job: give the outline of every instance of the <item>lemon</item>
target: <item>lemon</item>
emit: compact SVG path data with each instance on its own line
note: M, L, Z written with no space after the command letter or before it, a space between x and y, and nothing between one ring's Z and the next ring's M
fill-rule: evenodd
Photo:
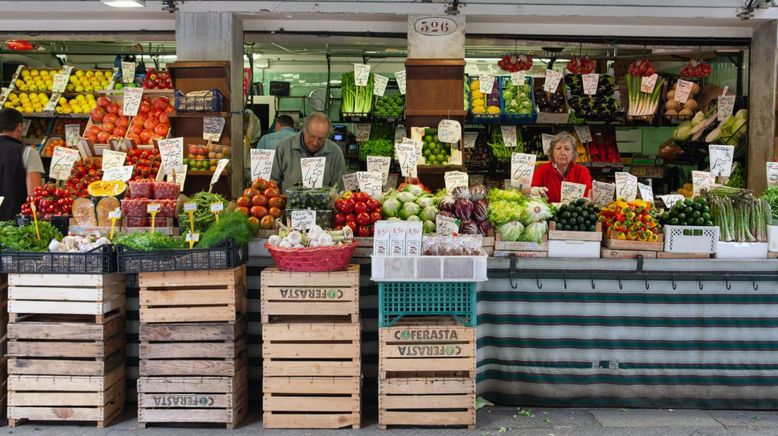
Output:
M70 76L69 81L71 83L76 84L80 82L80 79L76 76Z
M75 91L78 92L84 92L84 87L80 85L78 85L77 87L76 85Z
M58 73L57 70L51 69L53 70L49 70L49 76L53 76L52 77Z
M22 84L18 86L18 89L21 91L27 91L27 85L23 84Z
M10 94L9 96L9 100L15 102L19 100L19 98L17 94Z
M84 75L84 71L80 70L78 70L75 72L75 76L80 78L81 77Z
M25 69L24 68L21 72L21 75L22 77L26 77L30 75L30 74L29 70Z
M49 74L50 73L46 70L42 70L39 72L39 76L48 76Z
M83 86L83 90L87 92L91 92L95 89L94 88L92 85L88 85L84 87Z
M33 76L37 76L39 75L39 71L35 69L34 69L30 71L30 75Z
M81 101L85 100L85 96L82 94L75 96L75 100L80 101Z

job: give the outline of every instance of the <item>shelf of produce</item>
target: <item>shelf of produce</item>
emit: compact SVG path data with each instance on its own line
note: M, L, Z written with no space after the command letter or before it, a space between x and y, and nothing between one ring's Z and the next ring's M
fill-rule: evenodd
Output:
M405 116L440 116L459 117L463 117L467 116L468 112L467 110L460 110L438 109L405 109Z
M220 117L227 118L231 116L231 113L227 112L174 112L168 114L168 118L190 118L213 117Z

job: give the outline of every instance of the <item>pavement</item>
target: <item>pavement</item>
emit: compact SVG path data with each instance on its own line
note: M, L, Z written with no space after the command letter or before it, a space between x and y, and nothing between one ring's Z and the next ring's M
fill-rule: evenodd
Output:
M0 434L47 436L135 435L190 436L229 434L244 435L262 433L272 436L345 435L373 436L382 435L400 436L441 435L465 435L498 436L503 435L554 436L574 435L579 436L675 436L778 435L778 412L722 410L670 409L513 408L494 406L479 410L477 417L477 430L465 430L413 428L399 428L386 431L379 430L374 415L363 418L363 428L359 430L263 430L259 413L249 416L243 426L234 430L221 429L210 426L187 426L153 425L146 429L138 429L133 408L126 410L121 420L107 429L97 429L92 426L73 424L47 423L24 423L13 429L5 427L0 428Z

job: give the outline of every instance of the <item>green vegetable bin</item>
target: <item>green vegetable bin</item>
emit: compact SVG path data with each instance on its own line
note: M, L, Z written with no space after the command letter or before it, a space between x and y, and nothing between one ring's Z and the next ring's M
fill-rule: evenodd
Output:
M379 287L379 328L390 327L406 316L452 316L463 325L471 327L476 326L476 283L472 282L380 282Z

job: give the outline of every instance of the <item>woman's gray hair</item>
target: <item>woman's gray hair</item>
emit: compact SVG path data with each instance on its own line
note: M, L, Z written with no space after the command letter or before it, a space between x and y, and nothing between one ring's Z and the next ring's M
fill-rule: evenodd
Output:
M326 123L328 126L328 128L331 128L331 122L328 116L321 112L314 112L305 118L303 127L307 131L310 124L314 121L320 121Z
M555 145L561 142L568 141L570 142L571 146L575 147L577 142L576 138L573 135L566 131L562 131L554 136L550 141L550 151L553 151Z

